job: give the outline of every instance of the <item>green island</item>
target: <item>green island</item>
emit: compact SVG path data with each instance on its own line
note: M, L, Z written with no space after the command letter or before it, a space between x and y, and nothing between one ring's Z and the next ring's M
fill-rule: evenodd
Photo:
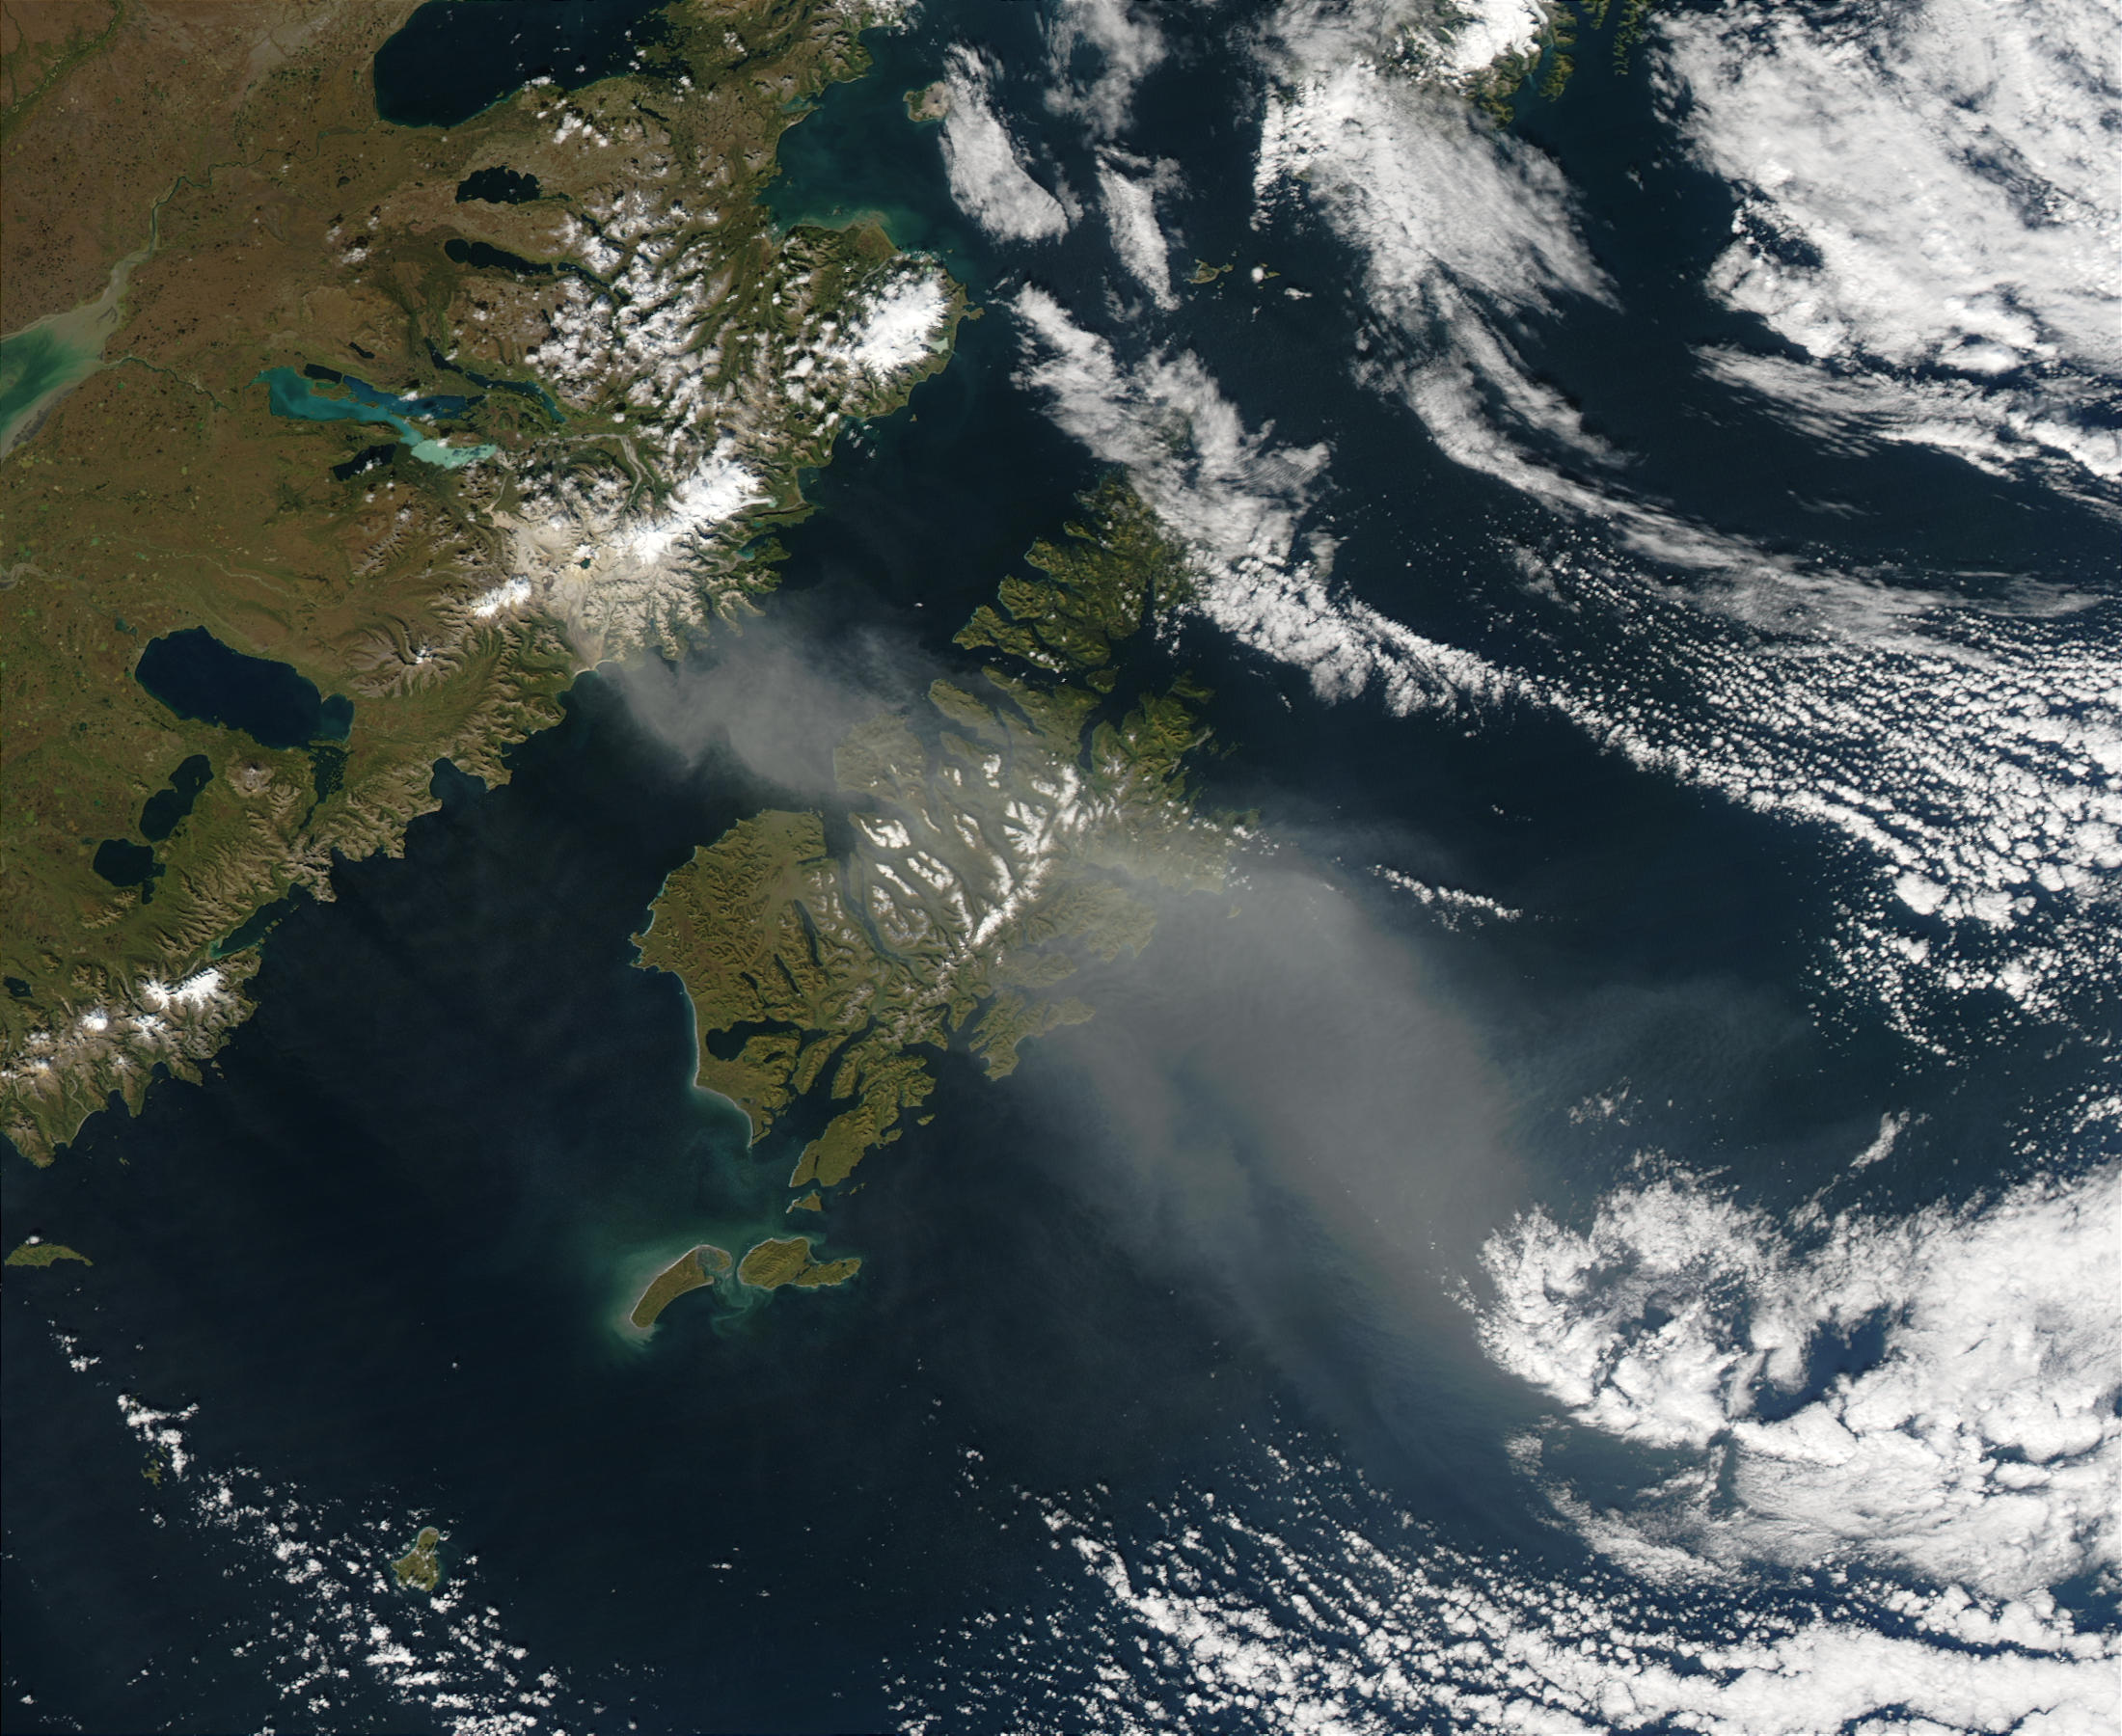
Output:
M657 1274L644 1289L628 1316L633 1326L646 1331L677 1297L692 1290L710 1286L731 1270L731 1259L726 1251L712 1244L701 1244L691 1249Z
M22 1267L48 1267L60 1261L75 1261L91 1266L95 1262L87 1256L68 1246L32 1239L20 1244L6 1257L5 1265Z
M738 1267L740 1281L756 1288L773 1289L791 1285L803 1288L834 1287L845 1283L855 1275L862 1263L859 1258L851 1257L821 1263L812 1260L810 1240L803 1237L763 1240L748 1251Z
M439 1554L441 1534L433 1526L421 1529L408 1552L391 1562L392 1570L399 1587L431 1593L439 1587L443 1576Z
M668 970L683 982L696 1017L698 1084L745 1110L756 1143L800 1100L838 1106L797 1157L787 1182L806 1209L846 1182L865 1154L901 1137L900 1120L931 1095L936 1057L958 1042L998 1078L1016 1067L1020 1043L1091 1012L1054 991L1088 958L1109 961L1148 943L1155 921L1145 889L1219 890L1240 826L1196 813L1186 765L1209 737L1195 708L1206 695L1183 677L1163 691L1125 692L1116 649L1181 607L1192 591L1185 557L1132 491L1114 480L1086 502L1087 520L1028 553L1029 576L1010 576L956 637L959 646L993 659L974 681L937 680L915 715L885 714L850 731L834 753L837 783L854 802L851 851L830 854L821 814L772 810L744 820L668 877L637 941L642 967Z
M0 1132L41 1164L113 1099L137 1111L154 1077L199 1072L249 1012L259 939L294 891L330 899L334 860L397 852L443 759L492 783L507 778L504 749L558 719L558 697L585 666L649 649L677 652L777 583L775 530L809 510L799 486L851 422L888 413L948 359L964 297L933 260L900 253L876 226L778 231L761 201L782 133L828 84L864 70L865 6L831 0L730 0L674 8L635 68L567 94L542 79L450 129L392 126L377 117L371 63L416 0L315 0L295 32L270 12L148 1L25 10L5 65L0 216L0 845L10 908L0 943ZM135 674L148 648L197 629L352 709L348 727L291 745L162 704ZM536 177L542 196L517 204L456 198L464 176L499 161ZM157 792L189 792L173 820Z
M903 98L909 120L918 123L939 122L946 118L950 110L949 87L945 81L938 80L925 87L905 92Z

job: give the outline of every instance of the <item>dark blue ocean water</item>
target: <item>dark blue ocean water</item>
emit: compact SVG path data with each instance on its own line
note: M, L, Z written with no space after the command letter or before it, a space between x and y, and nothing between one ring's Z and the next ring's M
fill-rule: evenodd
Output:
M376 62L377 108L385 121L407 126L451 126L471 118L536 77L549 77L564 89L573 89L626 69L661 32L658 0L429 0L380 48Z
M891 1726L896 1678L986 1612L1038 1628L1077 1593L1016 1490L1058 1491L1119 1525L1182 1485L1225 1489L1234 1456L1299 1429L1343 1454L1389 1503L1458 1542L1567 1578L1586 1557L1533 1510L1502 1444L1537 1415L1526 1395L1486 1374L1440 1284L1518 1204L1589 1202L1646 1145L1683 1153L1771 1207L1810 1197L1891 1109L1928 1119L1848 1197L1877 1208L1962 1195L1996 1169L1994 1130L2012 1104L2067 1090L2090 1063L2069 1040L2002 1039L1972 1065L1922 1055L1861 1008L1823 1025L1808 970L1838 888L1804 831L1628 766L1548 716L1394 719L1370 702L1320 706L1301 676L1194 632L1143 656L1205 678L1220 744L1202 800L1259 815L1419 989L1425 1040L1484 1078L1510 1163L1439 1173L1406 1291L1372 1280L1262 1131L1285 1125L1360 1139L1374 1099L1422 1128L1422 1065L1371 1059L1364 1004L1337 998L1218 906L1174 905L1147 960L1085 977L1102 1020L1033 1045L1004 1085L946 1059L932 1123L870 1160L821 1251L865 1258L855 1284L742 1312L687 1296L644 1346L614 1326L641 1276L697 1239L732 1244L773 1229L795 1135L748 1153L737 1114L690 1089L693 1033L675 981L636 969L630 940L667 872L746 811L787 798L719 747L689 761L647 733L612 681L587 676L493 791L441 768L442 811L414 823L403 858L341 865L334 903L295 908L266 940L256 1013L199 1085L160 1083L139 1120L100 1115L50 1171L5 1170L10 1238L36 1231L95 1258L6 1284L8 1728L300 1728L246 1639L303 1606L254 1528L203 1525L188 1505L204 1478L281 1490L317 1536L404 1539L433 1522L465 1594L562 1684L554 1717L573 1729L852 1731ZM880 214L902 244L935 250L986 304L950 367L816 475L771 619L824 662L881 639L944 664L951 632L1099 473L1014 381L1019 341L994 296L1106 270L1101 242L1080 233L1031 260L989 246L951 206L933 131L907 122L900 94L934 78L954 37L981 42L1029 90L1040 50L1036 9L996 2L929 14L786 137L775 204L784 222ZM1594 195L1596 245L1638 314L1538 356L1557 381L1596 399L1664 489L1793 548L1819 534L1799 500L1862 487L1866 556L2007 569L2030 529L2064 564L2097 557L2093 526L2007 485L1944 492L1939 462L1902 452L1854 475L1775 427L1697 414L1681 352L1717 323L1689 288L1729 230L1723 196L1664 157L1639 82L1589 55L1570 99L1526 121ZM1294 219L1256 241L1234 47L1201 41L1143 86L1141 146L1183 164L1188 246L1203 258L1269 255L1314 300L1252 296L1238 277L1189 304L1183 335L1290 443L1333 440L1340 571L1359 594L1441 640L1502 647L1496 528L1545 534L1527 503L1432 452L1382 403L1337 388L1364 310L1333 290L1349 262ZM1181 1109L1170 1148L1213 1147L1229 1240L1197 1239L1114 1077L1133 1033ZM1540 922L1445 936L1359 872L1381 860L1539 910ZM439 1728L446 1716L356 1668L315 1728ZM118 1393L187 1419L191 1478L149 1485ZM1564 1109L1625 1074L1639 1108L1624 1130L1569 1132ZM1384 1330L1380 1308L1420 1288L1421 1334ZM952 1727L1010 1728L991 1708Z

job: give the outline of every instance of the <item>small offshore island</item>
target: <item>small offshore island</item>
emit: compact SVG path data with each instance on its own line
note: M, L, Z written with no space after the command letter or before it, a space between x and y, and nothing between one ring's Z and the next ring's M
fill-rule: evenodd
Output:
M839 1286L851 1280L863 1264L859 1257L846 1257L828 1261L815 1260L810 1237L767 1238L754 1245L736 1262L725 1249L706 1242L694 1247L655 1274L628 1314L628 1320L635 1329L647 1332L675 1300L688 1292L711 1287L734 1273L739 1283L755 1289L773 1290L791 1286L803 1289Z
M64 1244L45 1242L33 1237L18 1246L7 1255L4 1263L10 1266L42 1268L63 1261L73 1261L88 1265L95 1264L89 1257Z
M398 1587L431 1593L439 1587L442 1578L439 1551L441 1533L434 1527L425 1527L419 1532L411 1548L405 1555L393 1560L391 1566Z
M677 1297L694 1289L710 1286L730 1271L733 1260L725 1250L711 1244L699 1244L660 1271L651 1281L627 1316L634 1327L646 1331Z
M838 1286L850 1280L863 1263L858 1257L849 1257L823 1263L812 1260L810 1238L801 1236L764 1240L748 1251L737 1269L740 1281L756 1288L775 1289L789 1285L806 1288Z
M867 4L740 2L705 20L678 8L625 71L566 91L539 78L448 129L383 119L375 70L406 10L320 0L314 30L261 76L243 21L203 23L181 94L122 175L99 173L110 141L80 131L155 60L157 39L123 14L68 75L68 95L21 118L4 201L7 324L26 326L103 290L129 222L145 239L101 361L0 464L13 563L0 583L0 667L10 726L0 746L0 843L15 890L0 950L0 1131L41 1164L113 1097L134 1110L162 1072L192 1080L250 1012L258 940L296 892L330 900L335 860L399 851L410 820L433 807L436 762L501 783L506 747L552 723L576 674L608 659L684 656L778 584L776 530L809 511L800 477L949 361L966 296L934 258L901 252L876 224L778 229L762 202L780 134L828 83L862 72ZM824 1215L866 1153L895 1141L934 1090L936 1058L960 1044L1002 1077L1024 1041L1092 1013L1055 990L1084 963L1140 950L1156 925L1148 891L1218 890L1240 826L1195 812L1188 766L1207 739L1196 689L1132 654L1192 598L1191 558L1134 492L1114 480L957 635L968 666L840 742L834 773L854 805L852 848L830 851L819 813L750 815L668 877L639 940L640 964L678 975L696 1016L699 1083L746 1110L756 1145L799 1099L830 1103L775 1208ZM859 1269L797 1236L690 1250L652 1278L627 1317L646 1331L678 1296L728 1277L756 1290L835 1287ZM172 660L257 689L250 711L173 684ZM938 119L948 88L933 85L909 105L913 121Z

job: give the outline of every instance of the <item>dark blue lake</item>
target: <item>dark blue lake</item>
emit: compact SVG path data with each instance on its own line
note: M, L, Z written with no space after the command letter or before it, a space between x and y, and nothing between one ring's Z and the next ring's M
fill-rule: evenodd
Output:
M531 202L540 197L540 185L536 176L497 165L476 171L461 181L456 190L456 203L476 201L501 203L520 203Z
M242 730L265 748L296 748L317 741L343 742L350 733L354 713L352 701L342 695L322 696L315 686L288 665L240 653L221 642L204 628L191 628L158 637L146 647L133 673L150 694L182 718Z
M169 785L149 798L141 813L139 827L143 836L151 842L165 841L189 813L198 796L211 779L213 773L211 763L205 755L190 755L173 772Z

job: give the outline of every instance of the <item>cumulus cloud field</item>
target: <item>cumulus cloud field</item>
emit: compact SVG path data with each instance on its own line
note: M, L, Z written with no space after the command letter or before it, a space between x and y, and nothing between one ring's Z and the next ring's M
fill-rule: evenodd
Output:
M1774 550L1642 483L1639 467L1532 360L1546 335L1629 311L1562 164L1469 109L1453 83L1536 35L1537 18L1510 2L1436 11L1286 0L1254 34L1253 219L1330 235L1356 263L1363 340L1347 356L1345 390L1401 412L1441 456L1546 514L1557 533L1504 549L1531 633L1508 653L1427 636L1340 576L1326 520L1339 437L1285 439L1197 331L1174 273L1183 168L1143 151L1130 104L1197 19L1102 0L1059 10L1043 124L1069 129L1100 168L1081 193L1112 254L1102 294L1065 290L1027 258L1005 294L1021 341L1019 379L1062 429L1128 476L1194 552L1204 621L1260 656L1303 671L1320 701L1447 716L1469 729L1528 709L1561 719L1646 775L1711 793L1813 840L1836 901L1810 980L1946 1065L1977 1039L1966 1016L2100 1044L2122 965L2122 623L2111 592L2036 580L2001 595L1945 576ZM947 1727L949 1696L1033 1709L1024 1728L1059 1728L1085 1695L1121 1729L1255 1716L1291 1728L2088 1731L2110 1729L2122 1681L2112 1637L2078 1632L2053 1591L2122 1575L2122 1186L2115 1104L2089 1103L2032 1149L1999 1138L2018 1181L1950 1206L1772 1216L1677 1157L1645 1153L1640 1175L1572 1211L1531 1202L1460 1251L1473 1333L1492 1370L1543 1415L1511 1448L1556 1524L1614 1562L1615 1583L1582 1589L1427 1538L1381 1544L1386 1505L1327 1515L1329 1472L1264 1445L1250 1491L1284 1503L1288 1529L1264 1529L1195 1493L1159 1517L1166 1542L1141 1548L1065 1498L1031 1497L1080 1580L1067 1618L1090 1654L1128 1662L1082 1680L1005 1624L956 1637L908 1691L914 1727ZM1700 382L1839 455L1912 448L2097 515L2122 516L2122 199L2114 170L2118 13L2111 0L1914 0L1855 8L1738 5L1662 15L1645 43L1648 101L1677 154L1727 186L1734 218L1693 290L1751 337L1682 352ZM1652 1467L1625 1496L1573 1482L1571 1444L1592 1441ZM1472 889L1407 882L1455 924L1529 919ZM1890 1115L1856 1169L1882 1161L1908 1124ZM1789 1609L1764 1587L1808 1584Z

